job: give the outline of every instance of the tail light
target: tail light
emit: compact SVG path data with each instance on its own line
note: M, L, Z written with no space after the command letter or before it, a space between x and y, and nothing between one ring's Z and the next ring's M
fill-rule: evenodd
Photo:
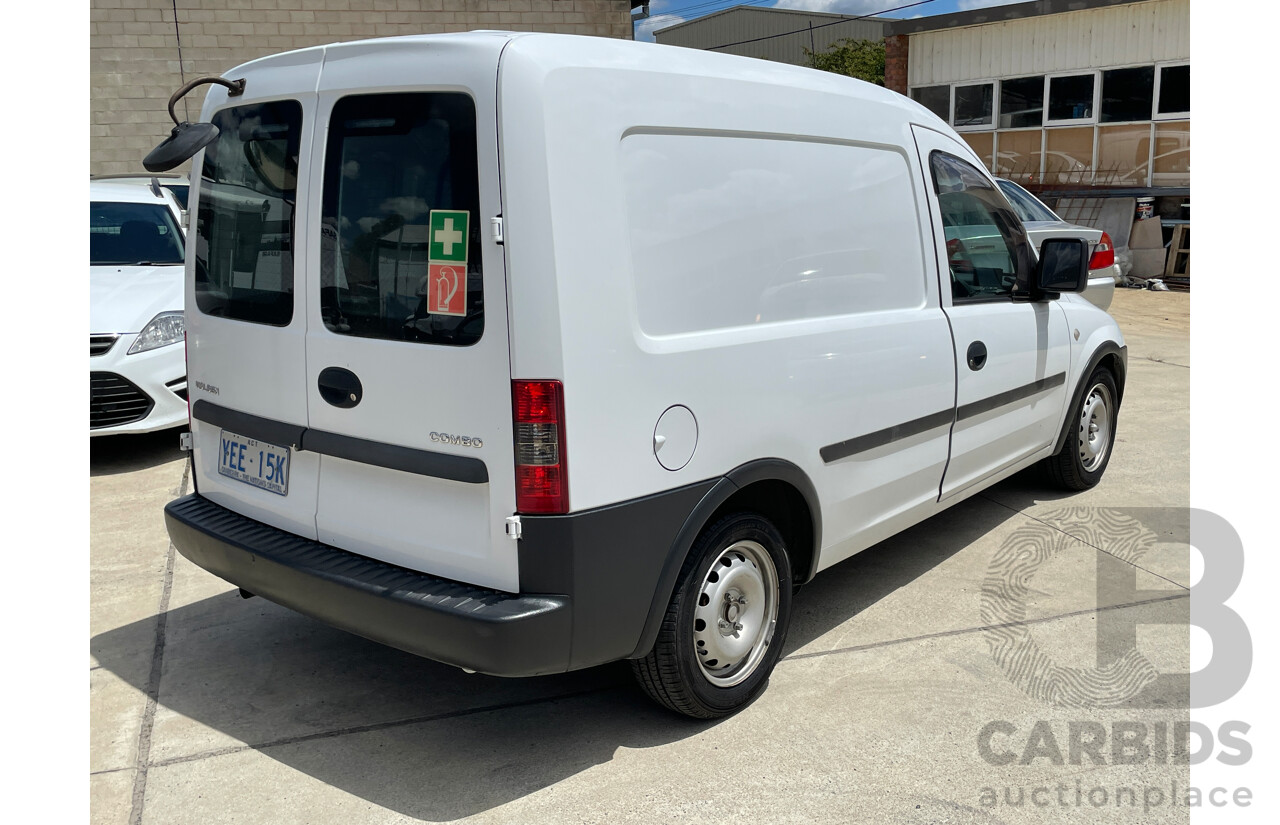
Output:
M1093 270L1111 267L1115 264L1115 259L1113 243L1111 237L1105 232L1103 232L1101 239L1097 245L1089 263L1089 269Z
M569 511L565 447L566 443L563 386L556 380L532 381L513 381L513 402L515 435L516 505L517 512L529 514L563 514Z

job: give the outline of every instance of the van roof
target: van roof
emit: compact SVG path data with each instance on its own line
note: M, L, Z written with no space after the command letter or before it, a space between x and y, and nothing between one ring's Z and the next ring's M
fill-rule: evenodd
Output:
M942 120L923 106L898 93L867 82L819 70L710 51L627 40L580 35L480 30L462 33L412 35L342 42L281 53L250 61L224 73L231 79L241 72L255 72L271 68L273 64L296 65L301 62L318 62L336 57L351 58L374 51L425 48L448 41L451 47L482 53L499 53L509 45L515 50L536 52L538 62L547 70L563 68L633 69L649 72L716 77L825 92L888 105L901 111L905 120L951 131Z

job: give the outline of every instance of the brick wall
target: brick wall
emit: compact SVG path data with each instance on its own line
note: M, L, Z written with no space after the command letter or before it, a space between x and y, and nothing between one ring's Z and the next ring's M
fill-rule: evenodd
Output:
M265 55L332 42L384 36L491 29L555 32L631 38L630 0L91 0L91 174L142 173L141 159L173 126L167 115L167 97L186 80L205 75L220 75L233 66ZM204 93L203 87L189 94L177 111L179 119L196 119Z
M885 84L887 88L905 95L908 91L907 73L908 61L909 39L906 34L889 36L885 38L886 55L886 65Z

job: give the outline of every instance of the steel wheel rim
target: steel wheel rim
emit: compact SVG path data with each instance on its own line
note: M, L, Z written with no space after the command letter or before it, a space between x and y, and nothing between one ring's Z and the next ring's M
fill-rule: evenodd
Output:
M694 611L693 644L699 668L708 681L719 687L731 687L744 681L755 671L767 652L776 627L779 599L778 573L770 555L759 542L745 540L736 542L721 551L703 578Z
M1113 424L1113 407L1109 389L1101 382L1091 388L1085 399L1080 417L1078 433L1078 450L1082 466L1086 472L1095 472L1107 458L1111 441Z

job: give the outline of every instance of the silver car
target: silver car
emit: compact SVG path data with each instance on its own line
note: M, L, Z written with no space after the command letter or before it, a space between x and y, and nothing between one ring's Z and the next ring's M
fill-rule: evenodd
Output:
M1043 241L1048 238L1061 237L1085 238L1090 244L1091 253L1089 285L1083 296L1102 309L1107 309L1112 301L1116 284L1122 280L1120 267L1115 260L1114 247L1110 236L1103 230L1069 223L1063 220L1032 194L1009 179L998 178L997 183L1022 221L1029 237L1038 252Z

